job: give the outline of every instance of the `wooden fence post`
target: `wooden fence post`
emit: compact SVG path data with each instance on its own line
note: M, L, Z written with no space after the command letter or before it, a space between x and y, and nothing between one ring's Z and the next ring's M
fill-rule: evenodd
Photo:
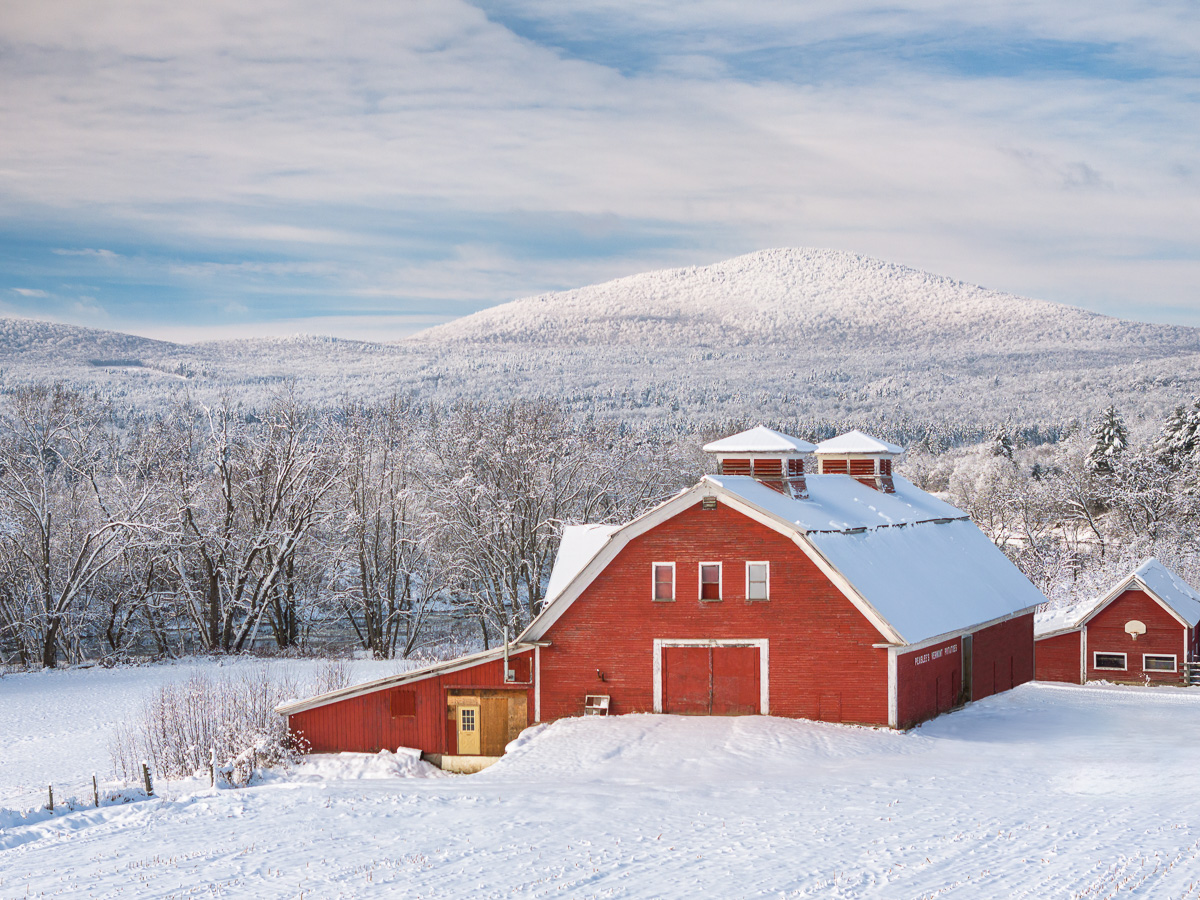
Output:
M95 772L92 777L93 786L94 804L97 809L100 805L99 802L98 790L97 777Z
M213 746L210 751L210 769L212 777L212 787L217 787L217 754L215 746Z
M52 784L48 786L49 798L48 808L53 814L54 808L54 800L53 789Z
M148 797L154 796L151 775L147 762L142 761L142 767L145 789Z

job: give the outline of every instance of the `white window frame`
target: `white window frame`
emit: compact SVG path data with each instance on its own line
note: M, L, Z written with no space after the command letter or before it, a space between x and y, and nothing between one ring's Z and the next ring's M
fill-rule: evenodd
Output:
M1153 672L1174 673L1178 673L1178 656L1175 654L1153 653L1142 655L1142 668L1143 672ZM1161 668L1151 669L1146 668L1146 660L1151 657L1164 659L1168 658L1172 660L1172 667L1170 670Z
M703 561L698 564L697 572L698 578L698 599L702 602L709 602L707 603L720 602L723 600L723 563L719 561ZM704 586L703 575L703 568L706 566L716 566L718 569L718 578L717 582L718 590L718 597L714 599L712 598L707 599L703 597L703 590Z
M651 582L651 599L656 602L674 602L677 597L676 570L676 566L675 562L659 561L652 563ZM657 569L659 566L669 566L671 570L671 597L665 599L656 597L657 579L656 581Z
M1128 671L1128 656L1125 652L1105 651L1093 651L1093 669L1097 671ZM1125 663L1119 668L1113 667L1103 667L1097 664L1097 657L1100 655L1113 656L1121 656Z
M745 566L746 577L745 578L745 599L749 602L765 602L769 601L771 596L770 585L770 565L769 561L746 561ZM765 596L761 597L751 597L750 586L751 583L750 572L752 566L764 566L766 575L765 580Z

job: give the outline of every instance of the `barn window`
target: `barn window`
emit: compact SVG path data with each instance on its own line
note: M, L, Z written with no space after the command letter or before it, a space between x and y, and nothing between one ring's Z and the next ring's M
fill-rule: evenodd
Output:
M1093 667L1098 670L1114 670L1123 671L1127 669L1126 653L1109 653L1095 652Z
M721 588L721 578L722 564L718 562L705 562L700 564L700 599L707 601L718 601L722 599Z
M675 597L675 564L671 562L655 562L653 566L653 582L652 599L656 601L673 601Z
M746 600L769 600L769 562L763 561L759 562L746 562Z
M1143 671L1154 671L1175 672L1177 668L1175 655L1143 655Z
M412 690L396 690L391 693L390 704L391 717L416 717L416 692Z

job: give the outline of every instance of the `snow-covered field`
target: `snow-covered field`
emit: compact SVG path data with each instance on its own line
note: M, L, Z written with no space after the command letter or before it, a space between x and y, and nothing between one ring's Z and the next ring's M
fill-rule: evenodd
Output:
M0 896L221 897L755 897L1200 897L1200 764L1200 690L1032 685L974 705L906 734L762 717L700 719L650 715L566 720L525 733L501 763L476 776L444 776L404 755L325 757L254 788L214 792L189 782L160 785L161 799L68 813L0 828ZM137 706L137 696L185 667L10 676L0 680L0 798L22 798L57 771L104 769L104 726Z

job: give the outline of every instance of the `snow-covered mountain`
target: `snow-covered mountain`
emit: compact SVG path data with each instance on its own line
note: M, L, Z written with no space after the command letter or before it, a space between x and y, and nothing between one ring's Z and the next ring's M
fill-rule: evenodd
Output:
M1055 349L1090 350L1165 342L1175 349L1200 350L1200 331L1121 321L1065 305L1018 297L871 258L831 250L783 249L756 252L713 265L645 273L579 289L516 300L423 332L416 340L426 342L470 341L527 345L612 344L672 346L787 347L804 353L826 351L856 355L863 350L930 351L939 355L1005 351Z
M408 342L449 356L468 357L500 376L546 379L568 393L637 405L639 395L666 399L685 408L833 417L908 414L921 419L958 414L972 420L1056 421L1094 414L1101 399L1110 397L1132 415L1158 415L1163 405L1179 402L1200 389L1200 329L1124 321L1064 305L1014 296L858 255L830 250L786 249L758 252L709 266L651 272L588 287L514 301L423 332Z
M254 405L287 381L316 402L334 403L347 396L371 398L398 392L437 399L554 396L581 410L631 417L875 420L904 417L919 421L1054 423L1093 416L1111 401L1129 418L1152 417L1200 392L1200 329L1125 321L1054 303L1018 297L837 250L767 250L709 266L649 272L597 285L513 301L420 333L398 344L380 344L307 337L184 345L26 320L0 320L0 387L35 376L103 386L131 404L156 404L183 386L200 398L229 394Z

